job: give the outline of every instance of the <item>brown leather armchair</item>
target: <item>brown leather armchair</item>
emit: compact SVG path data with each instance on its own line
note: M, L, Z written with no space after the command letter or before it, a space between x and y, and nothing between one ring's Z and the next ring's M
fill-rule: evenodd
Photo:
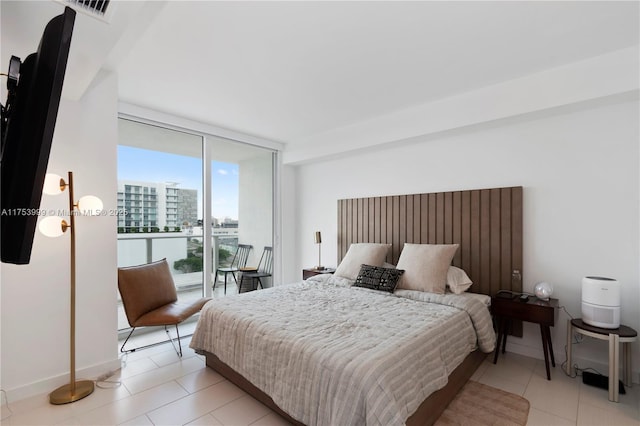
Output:
M175 345L166 326L175 325L179 349L175 349L180 357L182 354L178 325L199 311L210 298L201 298L197 300L184 303L178 302L176 288L166 258L152 263L135 266L118 268L118 285L128 322L132 329L119 351L125 353L162 343L160 342L127 350L123 349L137 327L148 326L164 326L170 341Z

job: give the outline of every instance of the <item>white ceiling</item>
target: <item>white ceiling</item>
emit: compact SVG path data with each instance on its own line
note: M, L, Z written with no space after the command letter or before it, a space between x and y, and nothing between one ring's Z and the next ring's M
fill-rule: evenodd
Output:
M110 25L79 14L71 52L77 58L95 57L91 66L70 61L65 87L66 93L81 93L87 87L81 83L102 67L119 72L119 96L122 101L292 145L320 133L468 91L638 44L638 2L263 2L151 1L115 3ZM34 49L45 22L62 8L54 1L26 2L1 2L4 70L11 54L5 50L5 38L20 39Z

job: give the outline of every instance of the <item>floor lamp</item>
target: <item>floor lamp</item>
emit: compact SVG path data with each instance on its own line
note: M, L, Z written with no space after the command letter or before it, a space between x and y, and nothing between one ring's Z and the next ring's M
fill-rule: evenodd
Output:
M62 235L70 229L70 343L70 382L58 388L49 394L49 402L56 405L74 402L91 394L94 390L94 383L90 380L84 380L76 381L75 372L75 335L76 267L75 216L80 215L99 215L103 206L100 199L94 196L83 196L78 202L74 202L73 183L73 174L69 170L67 183L59 176L51 174L46 175L43 190L46 194L54 195L62 193L66 188L69 193L69 211L65 212L69 217L69 223L60 217L50 216L43 219L40 223L39 228L42 233L49 237L57 237Z

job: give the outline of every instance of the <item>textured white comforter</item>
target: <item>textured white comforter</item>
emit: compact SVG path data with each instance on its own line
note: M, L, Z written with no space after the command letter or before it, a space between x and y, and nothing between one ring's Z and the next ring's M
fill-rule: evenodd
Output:
M352 287L349 281L324 274L303 282L212 300L203 309L191 343L191 348L211 352L270 396L275 403L294 418L308 425L401 425L431 393L445 385L449 374L476 348L486 352L493 351L495 336L487 307L476 299L462 295L440 295L402 290L392 294Z

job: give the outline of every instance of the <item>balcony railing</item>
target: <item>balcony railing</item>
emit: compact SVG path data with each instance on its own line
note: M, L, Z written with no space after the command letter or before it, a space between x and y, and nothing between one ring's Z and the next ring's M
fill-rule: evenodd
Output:
M202 256L203 236L184 231L173 233L169 232L122 234L118 234L118 250L117 254L118 267L138 265L166 258L174 278L179 300L186 300L200 298L204 293L202 265ZM219 251L221 247L233 254L238 243L237 227L235 232L230 235L227 228L221 235L215 235L215 229L212 239L212 246L213 269L215 274L216 265L224 266L231 261L231 256L223 260L219 260ZM199 270L194 272L183 271L174 269L177 260L195 258L194 263L201 265ZM118 329L123 329L129 327L118 292ZM213 297L224 297L223 285L217 285ZM234 294L237 290L234 284L228 283L227 294ZM213 275L211 282L216 279Z

